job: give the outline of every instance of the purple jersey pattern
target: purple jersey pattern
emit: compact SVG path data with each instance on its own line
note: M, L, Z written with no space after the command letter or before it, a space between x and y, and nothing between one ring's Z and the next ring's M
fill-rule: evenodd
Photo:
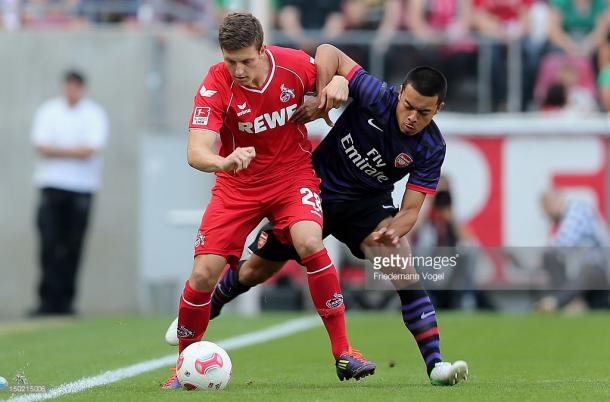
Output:
M433 121L418 134L410 136L400 132L395 112L398 101L399 88L393 87L371 75L360 67L349 79L349 90L352 100L329 133L313 153L313 162L318 175L321 179L321 193L324 202L350 201L393 191L394 183L409 174L407 187L425 193L434 193L440 177L441 166L444 160L446 145L438 127Z

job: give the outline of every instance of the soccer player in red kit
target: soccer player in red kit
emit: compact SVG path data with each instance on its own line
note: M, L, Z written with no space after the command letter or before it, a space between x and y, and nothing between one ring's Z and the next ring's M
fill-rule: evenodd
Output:
M177 332L180 352L189 345L202 339L209 322L211 295L226 264L235 267L241 255L247 235L266 217L273 223L276 236L284 243L292 243L306 268L308 283L313 301L329 335L338 376L342 379L359 378L374 373L375 365L350 346L346 335L343 298L335 269L322 242L322 213L318 180L311 162L311 146L304 126L290 121L291 116L302 103L304 94L316 92L316 68L314 59L301 51L273 46L263 46L263 30L258 20L250 14L232 13L225 18L219 30L219 42L225 61L212 66L203 81L196 96L189 126L188 163L197 170L216 173L216 183L196 237L193 269L180 298ZM180 386L174 375L164 384L163 388L176 388ZM220 153L216 154L211 150L219 133L221 141Z

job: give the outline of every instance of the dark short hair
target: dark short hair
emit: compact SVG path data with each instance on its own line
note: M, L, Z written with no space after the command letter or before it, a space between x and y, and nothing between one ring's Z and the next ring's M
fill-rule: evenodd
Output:
M258 51L262 48L264 36L262 27L258 19L249 13L229 13L224 19L219 29L218 39L221 49L232 51L242 49L254 45Z
M447 80L443 73L433 67L425 66L418 66L408 72L402 85L404 89L410 83L416 91L422 95L431 97L436 96L438 97L438 102L440 103L444 101L447 93Z
M69 70L64 73L64 82L75 82L81 85L85 85L86 84L86 80L84 75L79 71L75 70Z

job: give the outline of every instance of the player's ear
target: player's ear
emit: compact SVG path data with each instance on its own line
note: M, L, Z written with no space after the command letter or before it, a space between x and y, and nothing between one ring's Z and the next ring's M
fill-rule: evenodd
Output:
M437 113L441 111L445 105L445 104L446 103L442 102L438 104L436 112Z

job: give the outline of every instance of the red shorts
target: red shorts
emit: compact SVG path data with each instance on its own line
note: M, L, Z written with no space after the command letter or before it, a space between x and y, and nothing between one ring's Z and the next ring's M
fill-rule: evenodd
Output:
M202 254L213 254L225 257L230 265L235 265L241 256L247 236L264 218L268 218L274 226L274 235L283 243L291 243L290 228L296 223L302 221L314 221L322 227L323 221L319 185L320 180L311 169L304 172L292 173L279 180L274 180L265 185L253 187L242 187L230 186L223 182L217 182L212 191L212 196L202 218L195 244L195 256Z

